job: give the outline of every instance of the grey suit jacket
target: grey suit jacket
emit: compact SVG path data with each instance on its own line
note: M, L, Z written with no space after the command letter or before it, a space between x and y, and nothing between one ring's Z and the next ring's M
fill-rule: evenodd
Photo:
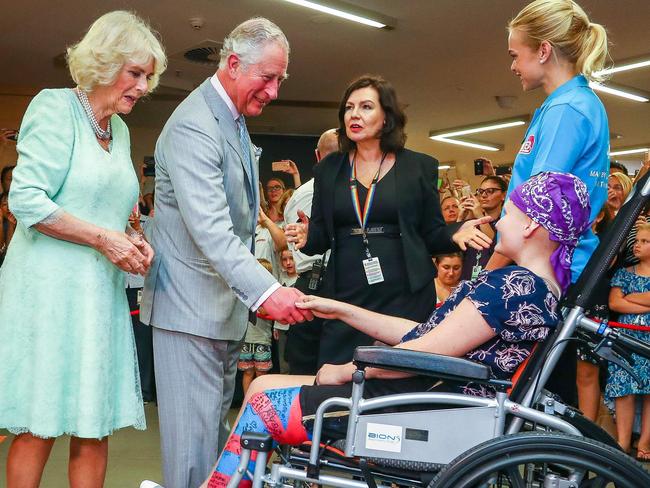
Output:
M213 339L240 340L245 333L248 310L276 280L256 260L252 253L259 203L258 170L250 141L248 149L255 164L251 171L241 149L236 123L231 113L208 79L196 89L179 105L165 125L157 142L155 151L156 171L155 213L151 231L151 242L156 254L150 271L146 279L141 308L141 321L159 328L188 333Z

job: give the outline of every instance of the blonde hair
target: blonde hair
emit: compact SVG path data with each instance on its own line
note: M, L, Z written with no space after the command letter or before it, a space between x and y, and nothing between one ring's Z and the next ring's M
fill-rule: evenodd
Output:
M623 189L623 200L625 200L631 191L633 186L632 180L626 175L623 173L615 172L610 174L610 177L618 180L621 185Z
M157 33L144 21L131 12L123 11L113 11L100 16L91 26L81 41L67 49L67 60L71 77L83 91L91 91L97 85L109 85L114 82L125 63L145 64L154 60L154 72L148 83L149 92L156 88L161 75L167 67L167 60L164 50L157 37Z
M638 225L637 230L637 237L639 233L643 231L646 232L650 232L650 223L644 223L646 224L642 224Z
M604 67L608 54L608 45L606 29L601 25L591 22L582 8L572 0L536 0L525 7L508 24L508 31L516 30L525 34L528 40L528 45L537 50L543 41L547 41L568 60L575 64L577 71L589 79L598 81L604 77L595 74Z
M264 258L259 258L257 261L268 271L271 273L273 273L273 268L272 263L268 260Z
M282 213L283 213L286 206L289 200L293 195L295 191L295 189L291 188L286 190L285 190L279 200L279 207Z

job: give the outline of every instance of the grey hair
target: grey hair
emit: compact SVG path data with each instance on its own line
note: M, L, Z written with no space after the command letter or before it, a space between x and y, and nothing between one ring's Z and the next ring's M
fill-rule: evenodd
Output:
M262 48L267 44L274 42L283 46L288 56L290 50L288 40L280 28L274 22L262 17L254 17L238 25L232 31L224 40L222 49L220 51L220 58L219 69L223 69L226 67L227 59L231 54L237 55L241 62L245 67L259 62Z

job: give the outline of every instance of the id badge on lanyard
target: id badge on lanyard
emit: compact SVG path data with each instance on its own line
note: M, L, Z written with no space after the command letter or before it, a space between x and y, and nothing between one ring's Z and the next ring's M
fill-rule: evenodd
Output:
M373 179L367 194L363 208L362 209L358 195L355 162L354 157L351 165L350 188L353 208L360 226L366 258L362 262L367 281L369 285L380 283L384 281L383 273L381 267L380 261L378 257L373 257L369 248L369 243L366 232L366 228L369 214L372 206L374 195L379 177L381 166L386 156L384 152L379 167Z
M384 280L379 258L375 257L370 257L362 261L367 280L369 285L383 282Z
M482 252L478 251L476 257L476 264L472 267L471 280L474 281L478 276L482 270L482 266L479 264L482 254Z

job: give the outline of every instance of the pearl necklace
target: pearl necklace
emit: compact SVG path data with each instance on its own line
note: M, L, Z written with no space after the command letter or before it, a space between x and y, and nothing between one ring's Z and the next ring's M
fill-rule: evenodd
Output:
M109 117L107 128L106 130L102 129L97 121L89 101L87 94L82 90L77 87L75 91L78 97L85 112L88 117L95 134L97 138L106 141L111 139L111 123Z

